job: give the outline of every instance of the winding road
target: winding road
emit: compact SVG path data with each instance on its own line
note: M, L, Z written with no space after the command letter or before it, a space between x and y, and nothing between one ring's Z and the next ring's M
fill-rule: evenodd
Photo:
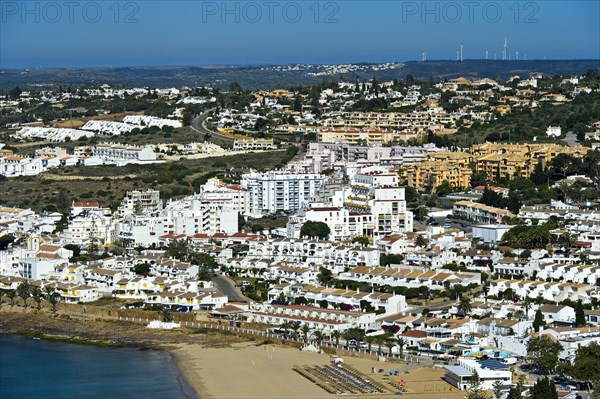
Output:
M206 119L209 117L209 113L215 109L211 109L198 116L192 120L190 127L199 133L206 135L207 134L214 138L216 138L232 142L235 140L230 137L217 132L212 131L207 128L205 124Z

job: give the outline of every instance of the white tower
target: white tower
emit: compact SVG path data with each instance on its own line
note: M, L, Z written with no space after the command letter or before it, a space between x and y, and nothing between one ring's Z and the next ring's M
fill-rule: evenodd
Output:
M507 40L505 36L505 40L503 48L502 59L505 60L506 60L508 55L507 50Z
M460 49L460 62L464 61L463 60L463 45L461 42Z
M27 237L27 251L35 252L36 254L39 250L40 246L40 237L37 233L33 233Z
M485 53L485 59L488 60L488 50L486 50Z

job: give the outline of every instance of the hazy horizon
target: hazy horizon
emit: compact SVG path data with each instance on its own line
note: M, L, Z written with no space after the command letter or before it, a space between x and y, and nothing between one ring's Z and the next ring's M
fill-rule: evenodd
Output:
M402 60L455 60L463 43L463 59L484 59L487 50L488 59L502 59L506 50L506 59L600 59L600 1L572 1L461 2L455 1L387 1L383 0L293 1L131 1L19 2L6 0L0 3L0 68L41 68L224 65L344 64L351 63L407 62Z
M214 68L223 67L266 66L283 66L306 65L337 65L360 64L409 63L420 63L424 61L412 59L413 60L389 61L359 61L339 63L310 63L306 62L288 63L254 63L220 64L211 63L203 64L186 64L175 65L177 64L136 65L105 66L91 65L57 67L0 67L1 70L9 70L14 69L18 70L55 69L83 69L140 68L171 68L216 67ZM543 62L564 61L598 61L600 66L600 58L565 58L543 59L513 60L489 60L472 58L474 59L463 59L463 63L475 61L480 62L494 62L501 63L505 62L512 63ZM448 59L429 59L424 62L457 62L456 60Z

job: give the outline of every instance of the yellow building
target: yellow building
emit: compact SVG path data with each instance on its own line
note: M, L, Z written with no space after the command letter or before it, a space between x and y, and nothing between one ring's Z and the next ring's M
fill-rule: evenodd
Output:
M495 110L499 112L501 116L503 116L511 112L511 106L507 104L502 104L494 107Z
M436 153L430 153L427 160L408 167L407 169L408 185L418 189L432 189L447 181L454 187L470 187L472 171L470 165L472 158L471 154L460 152L455 152L441 151Z
M319 141L329 143L342 142L350 144L365 144L369 145L377 143L385 144L396 141L406 141L413 138L418 138L417 132L407 131L375 130L343 129L327 129L319 132Z
M547 144L524 144L492 143L487 143L472 146L471 152L476 161L476 171L485 173L488 179L506 178L511 179L517 177L529 178L535 169L536 165L540 162L544 168L559 154L568 154L581 159L590 149L590 148L580 146L572 147L563 146L551 143Z

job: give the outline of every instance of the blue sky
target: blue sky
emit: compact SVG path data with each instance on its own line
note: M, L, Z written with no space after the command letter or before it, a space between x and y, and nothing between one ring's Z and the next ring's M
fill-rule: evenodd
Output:
M501 56L504 37L508 38L508 50L514 60L518 50L520 59L544 59L600 58L600 1L417 1L388 0L384 1L340 0L336 1L274 0L242 1L169 1L147 0L130 1L98 0L16 1L0 0L0 67L142 66L147 65L166 65L375 62L418 60L425 51L428 59L455 59L460 44L464 43L464 58L484 58L486 49L490 59Z

